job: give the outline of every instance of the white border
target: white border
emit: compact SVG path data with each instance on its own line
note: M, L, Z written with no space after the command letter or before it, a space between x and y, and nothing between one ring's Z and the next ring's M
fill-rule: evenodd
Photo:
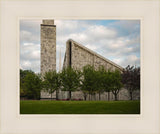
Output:
M60 134L69 133L107 133L111 134L124 133L122 134L137 133L141 134L144 133L149 133L156 134L160 133L159 114L160 111L159 106L159 79L160 58L159 35L159 6L160 2L155 0L139 1L130 0L116 1L111 1L48 1L47 2L41 1L2 1L1 4L1 52L1 98L1 123L0 129L2 134L17 133L15 134L24 133L46 133L62 133ZM141 19L141 24L144 23L141 26L141 47L141 72L142 76L141 81L141 105L142 103L141 109L142 115L35 115L18 115L19 105L19 94L18 90L19 68L19 46L17 42L19 42L19 30L17 31L19 24L18 19L36 19L34 18L40 19L45 18L42 16L47 16L47 18L62 19Z

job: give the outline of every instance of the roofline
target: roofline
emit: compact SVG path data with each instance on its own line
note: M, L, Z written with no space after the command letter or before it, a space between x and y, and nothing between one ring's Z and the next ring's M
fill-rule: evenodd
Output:
M91 50L88 48L77 42L72 39L68 39L66 43L71 42L75 43L76 44L80 47L84 49L97 56L108 62L113 65L117 67L122 70L125 69L119 65L104 57L97 53L92 50Z

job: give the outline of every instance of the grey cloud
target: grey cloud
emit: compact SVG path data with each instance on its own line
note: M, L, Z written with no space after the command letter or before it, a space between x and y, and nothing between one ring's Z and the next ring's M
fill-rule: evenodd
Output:
M70 38L82 44L105 57L111 60L124 67L128 64L135 64L135 62L138 66L140 63L139 54L140 56L140 41L139 26L139 22L137 21L120 21L114 22L110 25L106 26L100 25L95 25L95 23L91 23L88 21L64 21L58 20L60 21L55 21L55 22L57 26L57 57L57 70L59 70L59 51L61 47L61 52L62 64L63 66L63 61L65 50L66 45L66 41ZM21 43L21 67L24 68L30 68L35 71L38 72L40 69L40 44L39 46L40 40L40 25L41 21L35 21L37 22L31 21L22 21L21 26L21 39L24 43Z
M20 42L22 43L26 42L30 42L39 43L40 41L40 28L41 20L20 20Z
M129 65L133 66L137 65L135 66L140 66L140 58L134 55L130 55L128 56L123 60L121 64L125 67Z
M109 25L114 29L116 29L120 37L121 36L129 36L127 35L132 36L135 34L139 34L140 32L140 20L121 20L114 22Z
M25 43L21 45L20 48L20 64L22 69L26 70L26 69L30 70L30 69L36 72L39 72L40 70L40 46L39 44L29 43Z
M91 49L97 52L103 56L109 59L118 58L124 59L123 57L130 55L132 55L131 54L136 56L139 55L140 51L139 42L140 44L139 32L136 36L131 34L127 36L118 36L115 30L103 26L99 26L91 25L92 26L88 26L88 28L84 31L80 32L76 31L75 33L71 33L62 37L63 36L58 35L57 38L58 42L61 42L61 44L65 44L65 41L70 38L71 38ZM124 66L126 64L122 64L122 62L120 62L120 65ZM133 23L129 25L131 26L135 24ZM129 22L127 22L127 26L129 24ZM130 27L128 26L131 30L132 27ZM132 29L132 30L134 34L134 30ZM128 60L130 59L126 59L124 61ZM137 60L137 64L139 64L138 62ZM61 39L61 40L58 39L62 38ZM128 63L130 63L129 61ZM124 25L124 22L123 23Z
M32 61L28 59L29 60L21 60L20 63L22 69L25 70L31 70L37 73L40 72L40 60L34 61Z
M20 42L21 44L25 42L32 42L36 43L40 42L40 35L38 34L34 34L28 31L20 31Z

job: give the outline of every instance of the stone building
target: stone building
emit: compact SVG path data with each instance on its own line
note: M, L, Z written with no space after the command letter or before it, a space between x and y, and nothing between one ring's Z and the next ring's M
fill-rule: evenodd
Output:
M87 65L91 65L94 66L95 69L98 69L99 66L104 66L105 69L110 71L119 70L121 73L123 69L124 68L102 56L91 50L79 43L71 39L69 39L66 43L66 48L64 60L63 64L63 68L65 68L69 66L76 69L82 70L83 67ZM121 89L118 95L118 99L121 100L129 100L129 98L128 91L125 89ZM75 99L73 98L83 99L83 94L81 91L77 91L72 93L72 98ZM107 100L108 98L108 93L104 93L102 94L101 95L101 100ZM134 99L139 99L139 92L134 92L133 97L134 95ZM94 100L98 100L99 98L98 94L97 94L91 98ZM110 100L114 100L114 95L111 93L109 93L110 95ZM89 94L87 97L87 101L89 98ZM66 96L67 98L67 95Z
M69 39L66 44L66 49L65 56L64 60L63 67L64 68L68 66L70 66L76 69L82 70L83 67L87 65L91 65L94 66L95 69L98 69L99 66L105 66L103 67L107 70L111 70L112 71L117 70L122 71L123 69L122 67L111 61L107 59L93 51L82 45L71 39Z
M124 67L122 67L91 50L71 39L69 39L66 43L66 48L64 60L63 64L63 68L70 66L76 69L82 70L82 68L86 65L91 65L95 67L96 70L100 66L104 66L106 70L110 70L112 71L117 70L122 71ZM56 70L56 27L54 24L54 20L43 20L43 24L41 24L41 71L42 75L46 72L50 70ZM120 90L120 91L118 95L118 99L121 100L128 100L129 98L128 91L125 89ZM83 93L81 91L77 91L72 93L72 99L84 99ZM66 91L59 91L58 98L61 99L67 99L68 97L68 92ZM48 99L52 96L47 92L42 91L41 94L41 99ZM108 98L108 93L103 93L101 96L101 100L107 100ZM135 92L133 95L135 99L139 99L139 92ZM98 94L97 94L91 99L95 100L98 100ZM110 93L110 100L114 100L114 97L112 93ZM53 98L56 98L56 94L54 93L52 94ZM89 98L89 96L87 96L87 101Z
M45 72L47 72L51 70L56 70L56 25L54 25L54 20L43 20L41 26L41 72L42 76ZM41 93L41 98L44 99L50 98L51 95L47 92L43 91Z
M44 73L49 71L50 70L56 70L56 25L54 25L54 20L43 20L43 24L41 24L41 73L44 74Z

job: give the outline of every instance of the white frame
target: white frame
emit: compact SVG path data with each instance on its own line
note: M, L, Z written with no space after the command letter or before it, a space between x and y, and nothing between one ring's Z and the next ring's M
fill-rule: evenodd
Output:
M0 29L1 37L0 62L1 66L0 75L1 88L0 119L0 132L3 134L19 134L24 133L31 134L38 133L42 134L59 133L63 134L70 133L70 134L75 133L81 134L86 133L102 134L100 133L113 134L137 134L149 133L156 134L160 133L160 119L159 115L160 111L160 98L159 94L160 84L159 82L160 78L160 49L159 45L160 41L159 39L160 35L159 31L160 17L159 10L160 12L160 2L157 0L115 0L85 1L81 0L77 1L49 1L45 2L40 0L34 1L5 1L1 0L1 25ZM141 115L19 115L19 48L19 19L23 19L40 19L44 18L65 19L141 19L141 87Z

